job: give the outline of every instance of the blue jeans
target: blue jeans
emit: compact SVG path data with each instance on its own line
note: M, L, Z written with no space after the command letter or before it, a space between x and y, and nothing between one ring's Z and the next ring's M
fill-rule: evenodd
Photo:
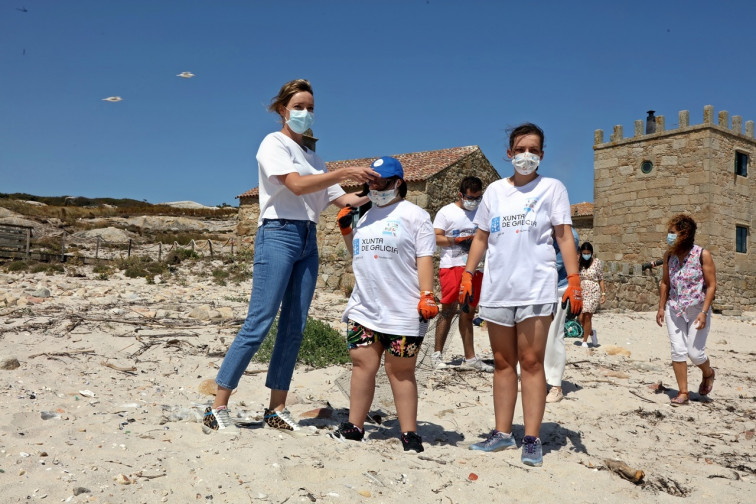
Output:
M301 343L308 313L316 285L319 260L316 233L316 224L310 221L279 219L265 219L258 230L255 242L253 280L248 314L243 325L227 352L215 381L220 386L230 389L236 388L243 373L268 333L279 309L281 308L275 345L270 362L265 387L276 390L288 390Z

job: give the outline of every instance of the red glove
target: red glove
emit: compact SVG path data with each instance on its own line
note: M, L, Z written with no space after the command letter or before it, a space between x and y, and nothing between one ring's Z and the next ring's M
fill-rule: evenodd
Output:
M464 313L469 313L471 304L472 304L474 294L472 282L473 278L473 274L466 270L462 273L458 300Z
M353 216L358 210L348 205L340 210L337 215L337 221L342 235L348 235L352 232L352 228Z
M434 297L433 292L429 291L422 291L420 300L418 304L418 313L420 314L422 321L427 321L435 317L440 312Z
M580 274L574 273L567 276L568 285L562 299L562 304L563 308L566 308L568 299L569 300L570 310L572 314L577 315L582 311L582 292L580 278Z

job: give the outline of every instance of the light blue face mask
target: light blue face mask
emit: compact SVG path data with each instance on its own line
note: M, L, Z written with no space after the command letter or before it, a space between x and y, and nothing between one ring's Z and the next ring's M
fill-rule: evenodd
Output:
M591 259L592 255L593 254L581 254L583 259L587 261Z
M291 130L298 134L303 134L306 130L310 128L314 121L314 114L306 110L290 110L290 118L285 122Z
M677 239L677 234L675 233L668 233L667 238L667 242L669 246L673 246Z

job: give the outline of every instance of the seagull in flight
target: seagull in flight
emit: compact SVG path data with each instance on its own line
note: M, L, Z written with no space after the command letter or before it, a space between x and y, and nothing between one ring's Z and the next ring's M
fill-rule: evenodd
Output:
M183 78L191 78L195 76L196 75L192 73L187 71L185 71L178 74L176 75Z
M122 98L119 96L112 96L107 98L101 99L104 101L114 102L118 102L122 101Z
M16 8L16 10L20 11L25 13L28 12L28 9L24 7L20 7L22 8Z

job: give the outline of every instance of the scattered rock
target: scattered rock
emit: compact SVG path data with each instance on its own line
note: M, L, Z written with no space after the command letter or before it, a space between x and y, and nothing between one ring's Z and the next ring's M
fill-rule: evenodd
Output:
M6 358L0 361L0 369L5 370L12 370L16 369L20 367L20 363L17 358L13 357L10 358Z

